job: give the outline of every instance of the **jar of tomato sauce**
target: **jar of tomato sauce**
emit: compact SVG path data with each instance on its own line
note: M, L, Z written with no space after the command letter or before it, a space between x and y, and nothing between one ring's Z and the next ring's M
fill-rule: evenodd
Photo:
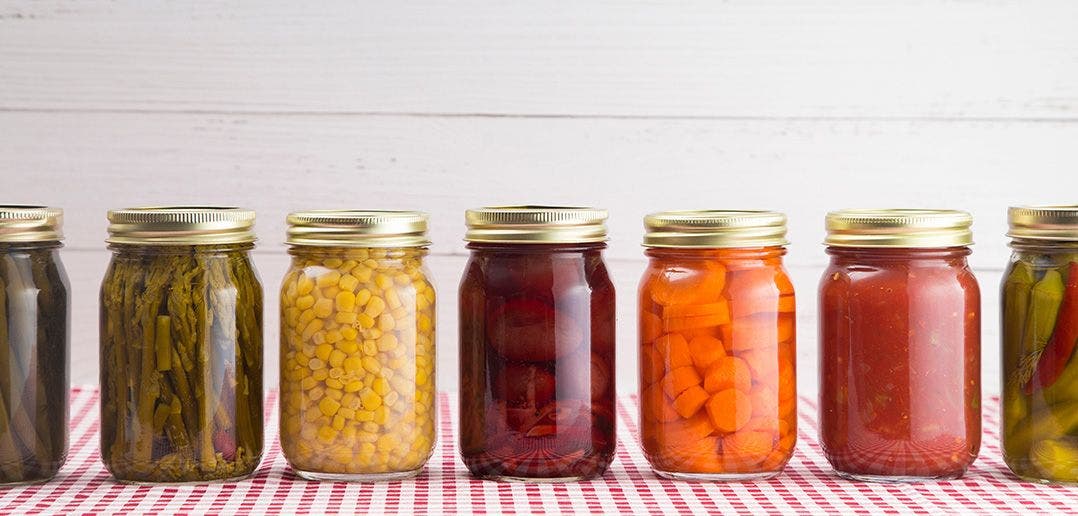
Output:
M605 210L585 208L520 206L469 210L466 214L468 247L471 253L460 288L460 444L463 461L474 476L499 480L569 481L597 477L606 471L615 451L614 324L614 289L602 256L606 245Z
M980 446L980 289L967 261L972 241L970 214L948 210L846 210L828 213L826 245L832 262L821 279L819 300L820 382L820 438L824 454L841 477L896 482L961 477L976 457Z
M657 474L667 478L706 480L745 480L767 478L779 474L791 456L796 439L795 326L795 291L782 263L786 242L786 217L780 213L761 211L695 211L656 213L645 218L647 255L650 259L639 288L641 437L644 454Z
M1005 463L1017 476L1041 482L1078 483L1078 359L1074 358L1078 337L1078 206L1010 207L1009 218L1012 256L1004 277L1001 296L1002 380L1001 441Z

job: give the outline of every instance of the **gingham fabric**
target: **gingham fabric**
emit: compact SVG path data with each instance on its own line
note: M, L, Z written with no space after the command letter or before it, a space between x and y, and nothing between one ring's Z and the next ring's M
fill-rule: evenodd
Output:
M732 513L844 513L1073 512L1078 505L1078 487L1047 486L1022 482L1008 472L1001 460L997 428L998 399L987 403L981 456L962 480L902 485L886 485L845 481L834 477L816 442L815 403L802 398L799 441L796 455L784 473L773 480L754 483L691 483L660 480L651 473L637 443L636 398L625 397L620 400L617 457L609 472L597 481L563 484L508 484L471 479L455 453L456 404L453 395L440 394L440 442L424 474L414 480L374 484L307 482L292 475L276 441L276 394L267 395L267 436L273 436L263 463L252 478L240 482L171 486L132 486L113 483L98 458L98 391L85 387L72 391L71 454L57 479L45 484L0 490L0 513L71 514L110 513L149 514L186 513L197 514L218 513L313 514L336 513L496 514L501 513L637 513L678 514Z

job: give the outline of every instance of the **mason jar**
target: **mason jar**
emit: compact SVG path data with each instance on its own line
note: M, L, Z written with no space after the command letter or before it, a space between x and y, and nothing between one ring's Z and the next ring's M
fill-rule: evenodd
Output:
M435 291L424 262L428 246L426 213L401 211L304 211L288 215L288 241L292 262L281 286L280 386L282 397L280 416L281 444L286 458L299 476L310 479L370 481L408 478L419 474L432 453L436 439L435 340Z
M236 208L188 207L156 207L109 211L109 248L113 254L101 288L100 360L101 410L101 453L106 468L121 482L168 483L237 479L249 475L260 462L263 448L262 367L262 287L249 256L255 242L253 211Z
M978 455L981 431L980 348L980 297L978 283L967 262L972 238L970 214L957 210L843 210L829 213L826 219L829 265L821 280L819 297L820 389L820 439L824 454L840 476L854 479L894 482L960 478Z
M568 481L602 476L613 457L615 448L615 388L614 289L602 256L606 244L605 213L604 209L522 206L469 210L466 215L469 258L460 287L460 443L462 458L472 475L501 480Z
M59 255L62 237L62 213L61 209L39 206L0 206L0 484L20 484L46 481L54 477L66 460L68 444L68 413L70 310L68 280Z
M1078 359L1074 359L1078 336L1078 206L1024 206L1010 208L1008 213L1012 252L1001 287L1002 380L1001 441L1005 463L1018 476L1035 481L1059 483L1078 483Z
M646 216L644 244L649 261L639 287L640 423L643 452L658 476L677 479L741 481L778 475L793 454L797 426L795 301L793 285L783 265L786 241L786 216L774 211L666 211Z

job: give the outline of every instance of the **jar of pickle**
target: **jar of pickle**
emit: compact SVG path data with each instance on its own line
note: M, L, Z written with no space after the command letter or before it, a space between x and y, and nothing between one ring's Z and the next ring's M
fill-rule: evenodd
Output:
M436 437L435 344L435 292L423 260L427 253L427 217L424 213L397 211L305 211L288 215L288 238L293 262L281 286L280 386L281 390L281 446L295 473L307 479L367 481L399 479L418 475L431 455Z
M1041 482L1078 483L1078 359L1074 358L1078 337L1078 206L1010 207L1009 218L1012 256L1004 275L1001 297L1002 355L1002 399L1001 441L1005 463L1017 476Z
M786 241L786 217L780 213L761 211L687 211L658 213L646 216L644 243L649 262L639 288L640 429L643 452L656 473L662 477L695 480L746 480L767 478L779 474L794 452L797 421L795 311L794 288L782 264Z
M474 476L502 480L569 481L602 476L613 457L615 448L614 327L614 289L602 257L606 238L606 211L588 208L521 206L469 210L466 215L468 248L471 252L460 288L460 444L463 461Z
M820 389L820 439L824 454L841 477L890 482L960 478L979 454L981 425L980 360L980 297L978 284L967 262L972 239L970 214L957 210L843 210L827 214L827 252L832 259L821 280L819 297Z
M60 258L62 215L61 209L37 206L0 206L0 485L41 482L53 478L66 459L68 443L68 407L70 306L68 280Z
M120 482L157 483L199 482L247 477L257 466L263 451L262 368L262 287L249 256L255 240L253 211L235 208L199 207L154 207L109 211L109 247L113 254L101 288L100 311L101 454L106 468Z

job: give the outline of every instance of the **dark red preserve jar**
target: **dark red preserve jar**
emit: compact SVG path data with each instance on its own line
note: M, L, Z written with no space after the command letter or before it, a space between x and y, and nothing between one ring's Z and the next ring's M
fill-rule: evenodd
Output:
M570 481L602 476L613 458L615 447L615 332L614 289L601 254L606 246L605 209L521 206L469 210L466 215L468 248L472 251L460 288L460 443L462 458L471 473L484 479Z

